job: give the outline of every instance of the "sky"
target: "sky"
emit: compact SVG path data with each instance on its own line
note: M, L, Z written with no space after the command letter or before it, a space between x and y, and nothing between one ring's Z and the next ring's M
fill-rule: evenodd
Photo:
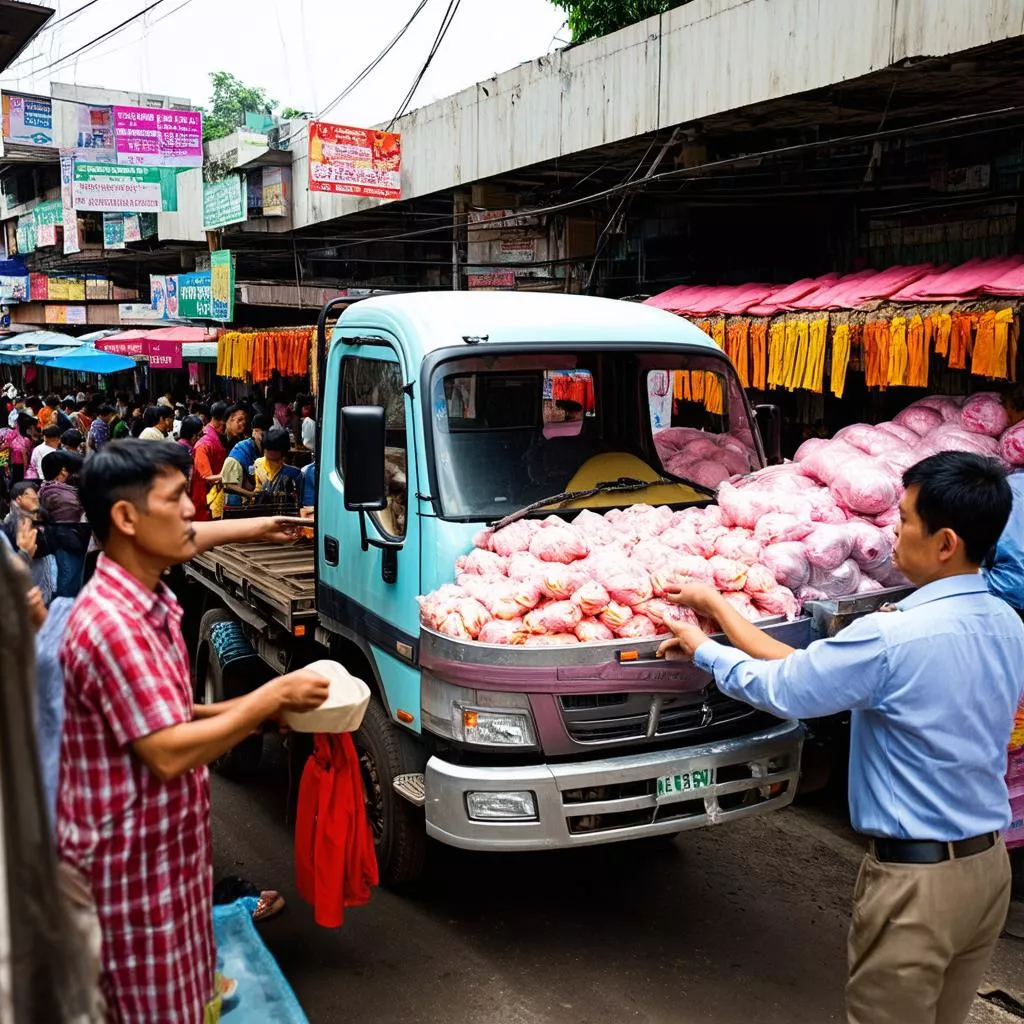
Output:
M425 59L448 7L446 0L429 0L401 41L365 81L339 105L328 105L390 41L416 8L419 0L158 0L151 11L97 46L46 71L46 67L152 4L154 0L48 0L57 11L50 23L82 11L42 33L0 79L0 88L48 95L50 81L128 90L185 98L202 105L209 100L209 71L230 71L249 85L261 86L281 105L308 110L337 123L365 126L391 120ZM420 107L552 50L568 41L564 12L546 0L462 0L450 28L410 107Z

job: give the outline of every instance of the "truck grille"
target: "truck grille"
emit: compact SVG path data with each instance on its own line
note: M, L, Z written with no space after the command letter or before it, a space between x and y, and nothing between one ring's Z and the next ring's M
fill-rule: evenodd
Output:
M719 732L721 726L729 726L755 718L759 713L748 705L727 697L711 686L700 694L610 693L605 694L563 695L559 698L559 706L567 733L575 742L594 744L622 742L646 739L651 741L710 731Z

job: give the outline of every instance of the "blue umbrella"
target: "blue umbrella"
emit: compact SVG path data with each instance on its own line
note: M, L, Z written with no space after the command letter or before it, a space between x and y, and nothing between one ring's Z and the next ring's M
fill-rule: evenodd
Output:
M48 355L40 352L36 357L36 362L49 368L103 375L132 370L136 365L135 360L129 357L103 352L89 345L83 345L77 350L66 354Z

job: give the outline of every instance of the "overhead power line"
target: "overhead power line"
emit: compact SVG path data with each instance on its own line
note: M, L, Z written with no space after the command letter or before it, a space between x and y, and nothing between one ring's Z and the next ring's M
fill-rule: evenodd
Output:
M345 88L318 112L314 120L318 120L355 90L388 55L391 51L403 37L430 0L419 0L418 4L406 22L391 40L377 56L371 60ZM284 144L306 129L300 128L290 133L281 143Z
M422 81L433 59L438 51L460 5L461 0L449 0L449 4L432 46L421 68L398 109L387 126L389 132L398 119L406 113L414 95Z
M86 43L67 54L58 58L42 68L33 70L32 75L41 75L68 61L116 34L147 14L161 4L165 0L155 0L148 6Z

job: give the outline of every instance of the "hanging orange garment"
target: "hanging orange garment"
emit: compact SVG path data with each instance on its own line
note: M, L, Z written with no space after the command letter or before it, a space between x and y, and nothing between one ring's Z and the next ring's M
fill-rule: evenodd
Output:
M705 373L702 371L693 371L691 374L691 401L704 404L705 400Z
M768 324L766 320L758 320L751 323L750 334L751 372L751 386L757 390L764 390L766 386L766 344Z
M682 380L682 392L681 399L688 402L692 401L692 384L690 371L680 371L680 376Z
M907 322L905 317L898 316L891 319L889 331L890 335L889 358L886 373L886 386L906 386L909 357L906 337L907 333Z
M1005 308L994 314L994 340L993 377L1005 380L1009 378L1009 366L1010 334L1014 320L1013 309Z
M830 377L832 394L837 398L842 399L844 391L846 374L850 357L850 328L848 324L838 324L833 333L832 344L831 377Z
M702 331L709 336L711 335L711 322L707 319L701 319L693 322L701 331Z
M774 321L770 327L770 338L768 354L767 383L769 387L776 388L782 385L783 376L786 324L781 321Z
M952 318L948 364L950 369L965 369L967 365L967 357L969 352L972 332L972 317L968 314L955 314Z
M887 387L888 371L891 345L890 326L888 320L877 321L876 330L877 355L878 359L876 374L879 388L883 390Z
M973 348L971 354L971 374L988 377L995 377L995 312L990 310L982 313L977 320L977 328Z
M910 319L907 329L908 369L906 382L908 386L917 387L927 387L928 381L928 364L929 360L928 349L928 332L925 325L925 320L919 315L915 315Z
M952 316L947 313L937 313L932 316L935 327L935 343L934 350L937 355L948 357L952 328Z
M677 371L672 371L672 384L673 400L678 401L682 400L683 396L683 378L685 371Z
M740 383L743 388L750 388L749 357L749 324L745 319L728 325L726 333L726 353L732 362L735 369Z
M865 377L865 383L867 387L875 386L874 371L876 355L875 334L875 327L874 322L869 322L863 325L862 335L863 366ZM852 338L851 340L851 351L852 349Z
M720 416L723 412L723 392L720 379L717 374L707 370L705 377L705 407L709 413Z
M711 336L716 345L720 348L724 349L725 339L725 321L723 317L714 321L711 326Z
M1019 330L1019 318L1011 314L1012 318L1008 330L1008 344L1007 359L1008 377L1011 382L1016 382L1018 378L1017 369Z

